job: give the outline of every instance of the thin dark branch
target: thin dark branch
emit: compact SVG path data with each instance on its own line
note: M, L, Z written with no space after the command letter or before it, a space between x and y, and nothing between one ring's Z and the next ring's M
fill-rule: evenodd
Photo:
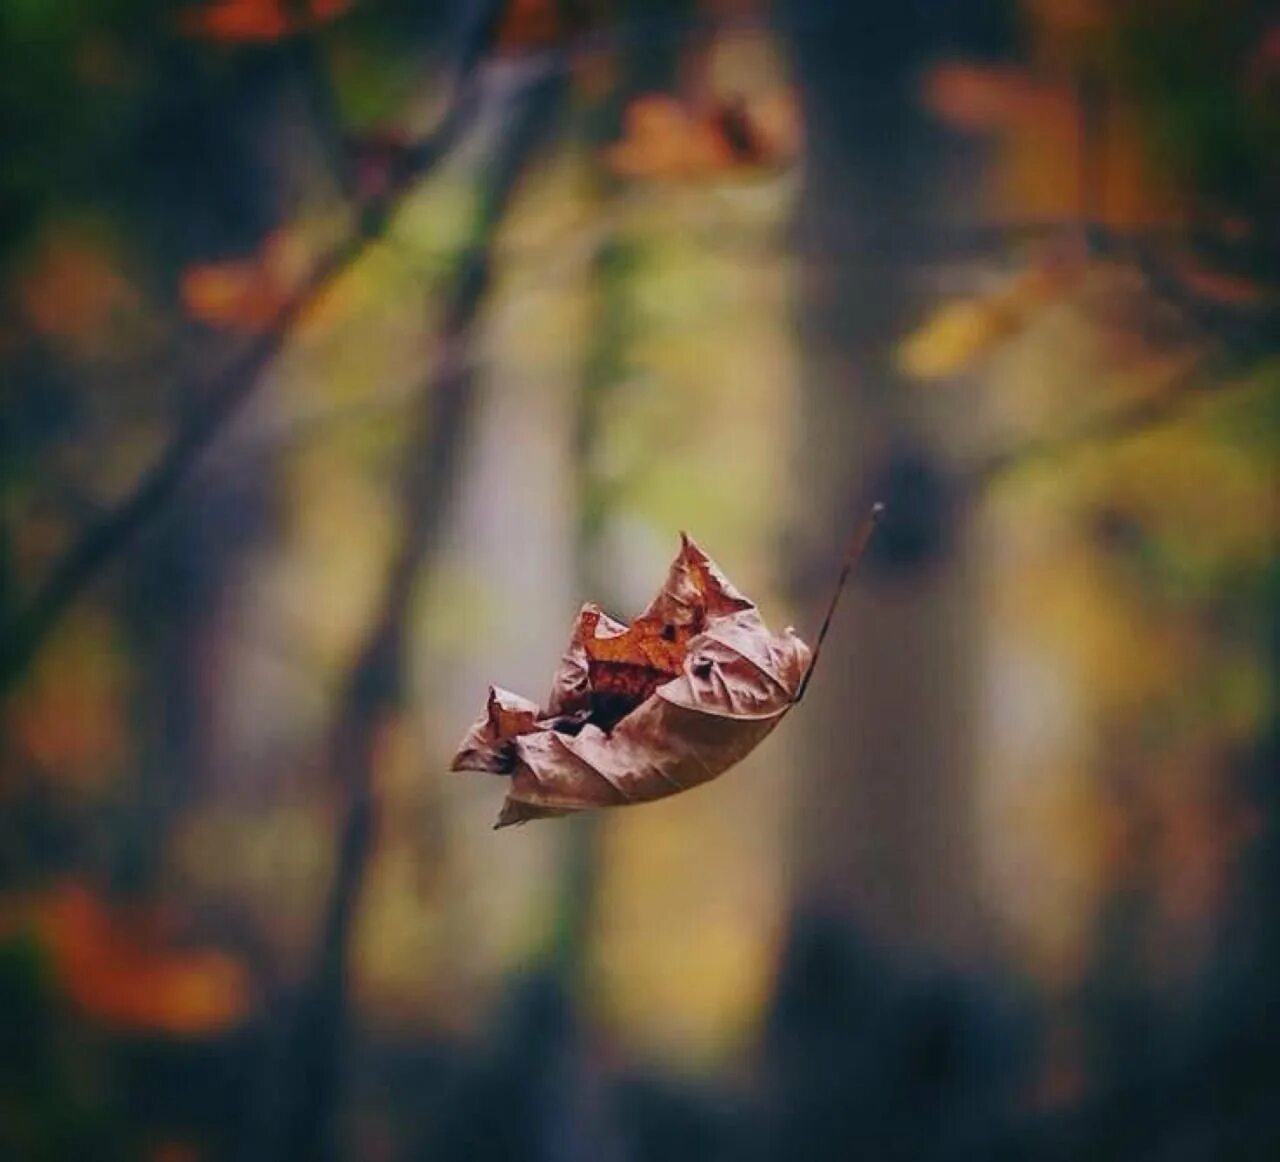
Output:
M843 565L815 640L811 658L792 701L797 704L803 699L818 661L823 644L828 634L834 614L851 573L861 559L878 525L885 513L885 504L877 502L859 525L849 545Z
M69 548L27 606L6 630L0 652L0 691L7 690L22 672L67 608L98 573L166 503L193 470L199 457L256 388L266 370L283 346L297 317L351 264L363 243L351 238L316 271L301 292L278 315L271 329L263 335L235 362L196 395L199 400L172 441L127 497L92 523L85 533Z
M1280 327L1280 311L1277 307L1275 287L1259 289L1258 299L1235 302L1213 299L1199 292L1170 265L1164 249L1142 239L1113 232L1099 238L1099 252L1118 261L1130 264L1139 272L1152 294L1176 310L1206 337L1247 353L1260 352L1275 348ZM1178 241L1180 246L1198 241L1200 236L1193 232Z
M265 374L290 337L294 326L366 252L368 245L384 233L394 210L409 192L447 153L462 131L474 103L474 78L467 78L437 131L406 154L396 169L386 192L364 204L356 229L325 258L275 316L270 327L235 360L192 394L197 402L169 444L128 495L94 522L52 567L45 581L0 636L0 695L9 689L23 672L70 604L164 507L181 485L191 476L204 453L263 381Z

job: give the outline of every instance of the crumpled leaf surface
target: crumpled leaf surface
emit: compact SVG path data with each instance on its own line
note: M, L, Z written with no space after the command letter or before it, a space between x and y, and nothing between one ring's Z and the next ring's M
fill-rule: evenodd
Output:
M497 827L600 807L622 806L659 799L707 782L736 764L760 743L793 704L810 659L810 648L789 628L776 635L767 628L755 605L733 587L711 560L683 533L681 548L656 599L628 626L589 603L580 611L545 708L499 687L491 687L485 711L461 742L451 769L495 773L509 778L507 797Z

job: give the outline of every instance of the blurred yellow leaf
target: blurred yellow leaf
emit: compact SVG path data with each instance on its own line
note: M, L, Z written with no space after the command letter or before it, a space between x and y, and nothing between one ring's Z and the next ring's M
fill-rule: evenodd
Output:
M1037 311L1067 289L1079 272L1075 267L1059 264L1033 267L990 294L946 303L901 343L898 353L898 365L903 372L918 379L938 379L956 375L967 370L999 345L1020 333L1034 320Z

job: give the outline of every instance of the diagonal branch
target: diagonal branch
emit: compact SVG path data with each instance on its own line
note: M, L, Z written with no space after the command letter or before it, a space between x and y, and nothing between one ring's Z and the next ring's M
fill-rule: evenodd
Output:
M384 192L362 205L355 230L332 250L275 316L268 330L234 361L194 393L198 402L163 452L124 499L100 516L63 555L26 605L0 633L0 696L16 682L73 601L163 508L193 473L203 454L262 383L269 368L288 341L293 328L384 233L399 203L447 153L465 128L474 109L476 77L473 70L464 76L438 129L398 159Z
M1157 394L1142 397L1103 413L1061 435L1032 440L982 458L961 475L959 483L966 498L976 500L985 492L1024 467L1061 460L1093 445L1109 443L1179 418L1199 399L1209 394L1233 390L1250 391L1247 385L1231 388L1221 385L1213 374L1219 355L1211 350L1203 354L1185 368Z
M0 640L0 692L6 691L21 674L68 607L98 574L164 506L195 468L199 458L260 383L268 367L285 344L296 320L353 262L364 242L355 236L343 244L319 269L277 316L270 330L262 336L236 361L199 392L200 403L192 412L156 462L146 471L132 492L113 508L101 515L58 561L25 609L19 612Z

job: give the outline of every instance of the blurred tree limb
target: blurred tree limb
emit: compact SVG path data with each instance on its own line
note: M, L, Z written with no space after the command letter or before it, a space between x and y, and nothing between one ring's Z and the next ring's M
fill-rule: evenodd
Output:
M355 229L320 262L292 296L283 303L268 328L235 359L196 390L186 419L161 454L120 502L97 518L57 561L34 594L0 631L0 696L17 681L70 604L165 506L172 495L191 477L201 457L259 386L300 320L366 252L371 243L383 236L398 205L449 152L468 125L477 104L478 71L493 18L494 0L471 0L466 7L457 75L446 111L434 132L401 152L393 161L384 190L357 207Z

